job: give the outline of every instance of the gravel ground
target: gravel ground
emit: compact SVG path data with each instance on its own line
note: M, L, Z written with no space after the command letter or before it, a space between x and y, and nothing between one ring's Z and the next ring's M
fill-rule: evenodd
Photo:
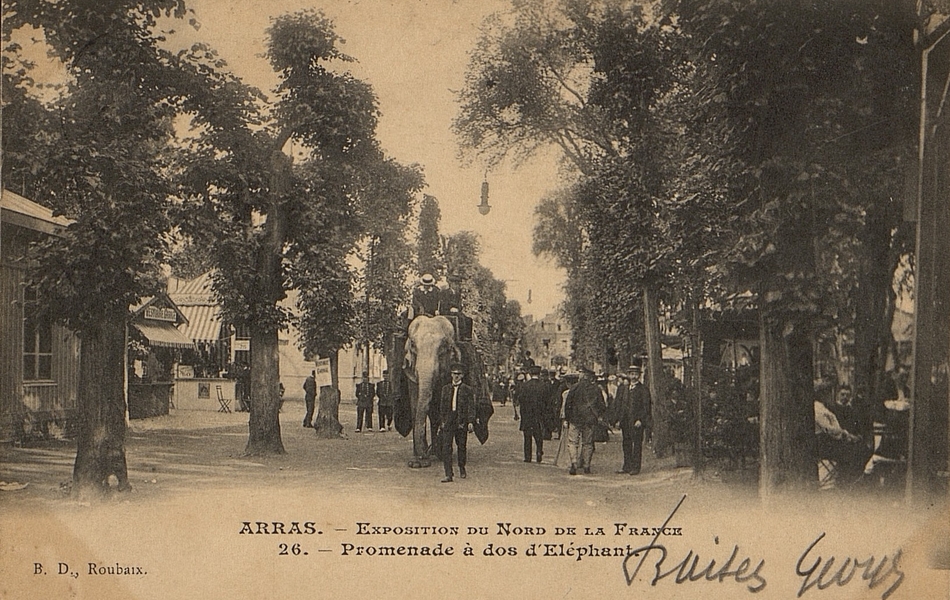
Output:
M227 488L242 489L309 486L317 479L324 490L413 496L420 486L444 487L441 492L506 506L532 499L570 506L596 498L599 503L622 503L665 491L672 496L693 483L690 469L673 468L672 459L656 460L646 448L642 475L634 477L614 474L622 461L618 431L609 442L596 444L592 474L569 477L564 469L554 465L559 440L547 441L542 464L522 462L521 436L510 406L498 406L490 424L490 439L482 446L473 435L469 436L468 479L440 485L443 471L440 461L425 469L407 469L407 462L411 455L411 440L394 431L354 433L355 406L345 403L340 407L345 439L333 440L316 439L311 430L302 428L303 403L288 400L281 411L281 429L286 455L266 457L243 457L247 434L247 414L176 410L165 416L131 421L127 441L127 460L133 491L129 499L166 497L184 490ZM63 442L28 448L7 447L0 450L0 480L30 484L23 490L0 497L0 502L24 503L64 501L62 487L70 480L75 445ZM717 487L720 492L737 498L750 497L750 489Z
M177 411L164 417L131 422L126 456L133 490L92 505L81 504L64 492L75 454L74 444L56 443L30 448L0 447L0 481L27 487L0 491L0 598L240 598L357 597L402 598L463 593L470 598L585 598L649 592L653 598L732 598L749 594L748 584L726 577L682 586L669 578L651 586L652 565L628 581L623 558L578 556L578 548L640 548L653 540L642 531L667 524L672 530L658 542L670 550L669 569L688 555L723 564L735 546L738 557L764 561L768 585L757 598L795 597L801 582L794 569L802 551L821 534L823 555L890 558L901 548L905 582L891 598L946 598L947 572L928 569L935 541L949 539L945 505L911 509L892 498L855 499L836 492L762 503L749 485L727 484L713 473L701 482L668 459L656 460L646 448L643 473L636 477L614 474L621 461L619 435L596 447L592 474L572 476L554 465L557 441L548 442L543 463L522 463L521 434L509 406L496 406L488 442L482 446L470 435L468 478L443 485L441 463L425 469L408 469L412 441L393 432L354 433L355 406L340 406L346 438L324 441L302 427L303 403L289 400L280 416L286 455L244 458L248 414ZM441 544L457 553L451 557L366 556L372 547L436 547ZM879 598L893 579L872 589L857 576L848 588L827 590L820 598ZM90 574L91 564L103 569L124 565L141 568L141 575L113 576ZM394 528L423 528L451 533L396 534ZM531 556L529 550L548 547L559 549L549 556ZM312 533L289 534L293 522ZM472 557L457 556L468 548Z

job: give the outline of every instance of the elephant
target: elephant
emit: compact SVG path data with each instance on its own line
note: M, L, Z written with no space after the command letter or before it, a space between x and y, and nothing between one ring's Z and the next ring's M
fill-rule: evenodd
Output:
M431 436L434 441L439 424L438 398L442 388L451 379L449 374L451 363L461 361L461 353L455 339L454 329L449 320L442 316L430 317L421 314L410 323L405 348L405 360L403 370L408 388L408 398L411 415L411 428L413 435L413 458L409 463L410 468L427 467L431 465L426 427L426 420L428 416Z

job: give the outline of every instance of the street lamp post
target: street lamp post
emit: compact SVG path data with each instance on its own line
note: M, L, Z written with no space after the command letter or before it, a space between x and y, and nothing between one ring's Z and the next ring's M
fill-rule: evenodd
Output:
M486 176L481 185L481 197L480 195L481 202L478 206L478 209L481 215L487 215L490 211L491 207L488 203L489 187Z

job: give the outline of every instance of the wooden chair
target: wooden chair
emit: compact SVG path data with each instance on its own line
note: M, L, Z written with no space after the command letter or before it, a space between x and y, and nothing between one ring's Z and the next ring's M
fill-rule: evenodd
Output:
M232 413L231 404L232 400L224 397L221 385L216 385L216 393L219 404L218 412L227 413Z

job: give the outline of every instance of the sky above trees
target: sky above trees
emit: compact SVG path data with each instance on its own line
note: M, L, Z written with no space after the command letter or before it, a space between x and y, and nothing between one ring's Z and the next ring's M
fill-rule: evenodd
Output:
M451 123L458 111L454 92L463 86L465 67L483 18L494 11L507 10L510 4L503 0L460 0L434 3L415 0L381 3L328 0L316 4L335 24L337 33L345 40L343 51L359 60L348 68L358 77L370 83L377 94L381 113L377 135L385 151L403 164L418 163L425 169L426 192L438 198L442 212L442 233L448 235L467 229L480 235L483 264L507 285L508 297L520 301L524 313L541 316L554 310L562 298L560 287L565 275L546 259L535 257L531 251L534 207L543 195L556 187L557 165L555 153L542 155L517 169L507 163L489 171L491 213L481 217L476 208L485 171L481 164L465 165L460 161ZM263 4L258 0L198 0L191 2L199 28L197 32L176 22L177 32L168 39L177 44L191 40L207 42L218 51L235 74L264 91L272 87L274 74L261 56L269 17L315 5L301 0L274 0ZM528 305L528 289L533 301Z

